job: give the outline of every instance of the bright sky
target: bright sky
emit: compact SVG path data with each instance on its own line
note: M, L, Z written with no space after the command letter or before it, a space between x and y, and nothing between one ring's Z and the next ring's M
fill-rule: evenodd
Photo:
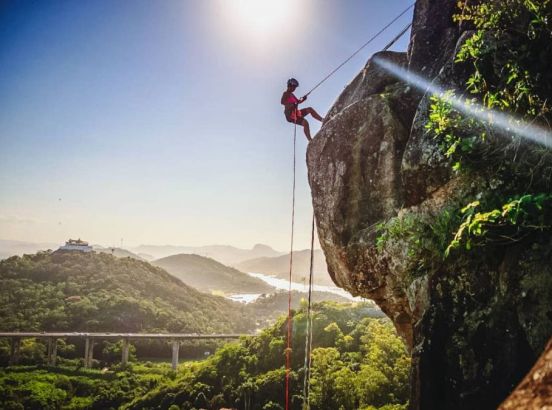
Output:
M279 100L290 75L301 81L296 94L301 96L408 5L413 0L281 0L47 1L6 1L0 4L0 239L61 243L69 237L80 237L94 243L136 245L144 243L186 245L229 244L245 248L261 242L285 251L289 247L292 170L292 125L286 122ZM362 67L371 54L384 46L412 18L410 12L309 97L308 104L324 115L343 88ZM305 161L306 140L301 133L298 145L296 247L309 247L311 204ZM407 50L407 35L394 46L393 50Z

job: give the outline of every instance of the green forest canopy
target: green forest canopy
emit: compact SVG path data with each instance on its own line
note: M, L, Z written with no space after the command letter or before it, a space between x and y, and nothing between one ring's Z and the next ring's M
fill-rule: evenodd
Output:
M284 393L283 389L286 318L282 317L258 336L244 338L238 342L228 343L205 361L183 363L176 374L171 373L167 365L133 363L128 370L116 369L102 372L75 368L71 365L56 369L24 368L8 368L0 372L0 407L8 409L25 408L66 409L97 409L116 408L139 409L218 409L225 407L244 409L283 409ZM387 319L365 318L366 308L365 304L347 305L325 302L315 305L313 324L313 355L310 404L312 410L341 409L345 410L370 409L400 410L406 408L409 389L408 381L410 359L403 343ZM291 383L292 409L301 409L306 315L304 306L293 315L293 342Z
M162 269L153 266L148 263L128 258L119 259L107 254L95 254L52 252L42 252L37 254L10 258L0 262L0 331L54 331L155 332L212 333L223 332L250 332L254 327L254 321L243 315L244 306L219 297L204 294L186 285Z

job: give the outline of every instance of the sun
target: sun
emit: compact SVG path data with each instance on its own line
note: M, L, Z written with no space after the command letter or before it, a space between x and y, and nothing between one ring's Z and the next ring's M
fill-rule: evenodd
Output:
M298 20L302 7L300 1L284 0L224 0L225 13L232 26L242 34L247 36L249 40L276 40L279 36L283 36L296 29L294 25L298 24Z
M298 1L284 0L234 0L230 2L233 6L237 17L241 19L242 23L248 27L253 31L260 33L269 33L273 32L284 25L288 19L293 19L294 4Z

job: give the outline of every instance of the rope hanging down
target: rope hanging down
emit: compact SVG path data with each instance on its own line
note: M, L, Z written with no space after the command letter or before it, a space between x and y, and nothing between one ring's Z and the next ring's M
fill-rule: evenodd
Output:
M310 263L309 276L308 299L306 323L305 351L304 370L303 397L303 409L310 409L310 402L309 398L310 394L310 373L312 357L311 358L312 344L312 318L311 309L312 301L313 279L314 251L315 221L315 217L313 212L311 235Z
M291 364L291 344L292 328L291 303L292 287L291 289L292 279L293 258L294 238L295 206L296 176L296 137L297 125L294 123L293 148L293 178L292 201L291 236L291 244L289 268L288 308L287 329L286 369L285 376L285 410L289 410L289 392Z
M350 56L320 81L309 91L307 92L306 96L310 95L310 94L328 79L347 63L353 58L361 51L384 32L388 28L392 25L401 17L409 11L415 4L415 2L402 12L389 23L374 35L365 43ZM395 39L384 49L384 51L391 47L406 31L410 25Z

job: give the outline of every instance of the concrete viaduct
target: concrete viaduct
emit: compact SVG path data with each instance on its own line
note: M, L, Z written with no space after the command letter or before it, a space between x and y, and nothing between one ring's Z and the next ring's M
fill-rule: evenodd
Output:
M11 352L10 363L15 365L18 361L21 342L22 338L32 338L47 339L47 364L51 366L56 366L57 350L57 339L64 338L80 338L85 340L84 365L88 368L92 366L94 344L99 340L110 340L114 339L123 341L122 348L122 365L128 365L130 340L165 340L172 343L172 369L176 370L178 363L179 350L181 341L186 340L237 339L243 336L255 336L246 334L212 334L208 335L200 334L193 334L171 333L167 334L155 333L108 333L54 332L0 332L0 337L11 339Z

